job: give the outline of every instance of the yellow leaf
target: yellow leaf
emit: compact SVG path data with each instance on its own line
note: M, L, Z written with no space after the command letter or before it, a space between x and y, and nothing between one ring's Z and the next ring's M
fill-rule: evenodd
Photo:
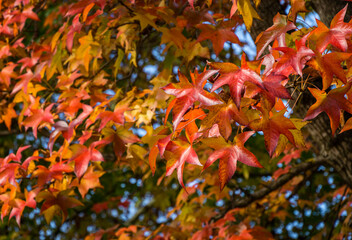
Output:
M137 12L133 12L137 15L132 19L130 20L136 20L140 22L141 30L142 31L149 25L156 29L158 29L157 25L154 23L154 19L156 19L156 16L154 16L148 13L144 12L141 13Z
M245 24L248 31L250 31L252 25L253 19L254 18L260 19L260 18L256 11L253 7L250 2L250 0L238 0L237 5L238 5L238 9L243 18Z
M45 219L48 224L49 224L55 215L59 215L61 214L61 210L59 206L58 205L54 205L50 207L41 213L43 214Z
M86 6L83 12L82 18L82 22L85 22L89 12L93 7L95 5L94 3L90 3L87 7Z
M59 31L57 32L56 32L51 41L51 50L53 51L55 47L56 45L57 47L58 40L61 34L61 32Z
M118 49L117 58L114 65L114 77L116 78L118 71L121 67L121 63L123 59L124 55L124 52L120 49Z

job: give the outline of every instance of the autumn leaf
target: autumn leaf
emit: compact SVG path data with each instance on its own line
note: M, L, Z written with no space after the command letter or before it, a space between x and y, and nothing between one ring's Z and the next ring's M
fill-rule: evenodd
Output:
M7 88L9 87L11 82L11 78L13 78L13 79L17 77L17 75L14 69L17 65L12 62L9 62L5 68L4 66L1 70L0 75L0 83L4 83Z
M74 171L77 177L81 178L88 168L89 162L92 161L104 161L104 157L103 156L95 147L103 144L105 144L109 142L106 140L101 140L91 144L88 148L85 146L80 144L76 144L69 146L72 151L73 155L69 162L74 161L75 163L75 167Z
M16 104L14 103L12 103L7 106L9 107L5 109L3 115L0 115L0 123L3 122L5 122L5 124L9 131L11 131L12 119L17 117L17 114L15 110L13 109Z
M333 136L339 126L340 120L340 114L341 110L347 111L352 115L352 104L345 98L345 94L351 89L351 84L349 81L345 86L333 89L327 93L318 89L312 88L308 88L311 93L317 100L308 110L306 116L303 120L308 120L313 119L318 116L322 112L326 112L330 120L330 124L332 133Z
M135 143L139 141L140 141L140 139L130 131L124 127L123 126L120 126L116 127L116 130L109 128L104 128L101 133L105 136L104 140L108 142L112 142L114 147L114 151L115 155L117 158L119 160L125 152L127 148L126 147L127 144L131 143Z
M128 106L124 105L118 105L118 103L115 107L114 112L108 111L104 111L97 116L97 119L101 119L100 127L99 127L98 131L101 131L109 121L113 121L114 123L123 124L125 119L124 118L124 112L128 110L129 109Z
M296 27L292 22L288 22L286 16L284 16L278 13L274 18L273 21L274 25L269 28L263 32L260 33L257 37L255 42L257 47L257 59L261 56L264 51L269 44L276 39L278 40L278 44L281 48L286 46L285 38L285 34L289 31L295 29Z
M90 166L86 172L80 180L77 178L72 181L71 186L77 186L82 197L83 199L89 190L90 189L98 188L102 188L104 187L100 184L99 179L104 173L105 172L99 171L94 171L94 167Z
M183 129L185 129L185 134L189 142L191 143L195 142L193 141L202 135L198 131L198 127L196 123L195 122L197 119L202 120L204 119L206 115L202 109L198 107L194 107L196 108L190 110L183 116L182 120L175 131L173 135L174 137L178 135L182 132Z
M235 137L233 143L229 143L225 141L222 137L218 138L213 138L203 139L202 142L212 148L216 149L209 157L204 166L203 171L211 165L218 159L220 159L219 164L219 169L220 189L222 190L232 177L236 171L237 165L237 160L249 166L262 168L263 167L258 161L254 154L244 147L244 143L253 135L254 131L249 131L240 134Z
M41 76L38 74L33 74L33 72L29 69L27 69L27 73L21 75L16 78L22 79L18 82L17 82L15 86L14 86L12 91L11 94L14 94L21 90L26 94L27 92L29 82L32 80L40 81L41 80Z
M65 221L68 215L68 209L84 205L80 202L80 201L74 198L69 196L71 189L66 190L58 192L54 191L50 191L46 190L39 193L36 198L37 202L39 202L44 201L41 208L41 214L43 214L48 224L49 223L50 223L54 216L59 212L62 216L62 223Z
M31 147L30 145L26 145L28 146L19 147L16 153L17 154L11 153L6 157L5 156L4 162L9 163L7 162L14 161L20 163L22 158L22 152L27 149Z
M300 12L308 12L307 8L305 6L305 0L291 0L291 7L290 11L288 15L288 19L293 22L296 23L297 14Z
M215 97L215 95L208 92L203 89L204 86L208 78L218 72L217 70L208 70L200 74L197 73L191 74L192 80L191 84L186 77L181 73L179 71L179 78L180 82L176 84L171 83L164 87L162 89L168 94L176 96L174 104L169 106L167 111L169 112L173 106L173 125L175 130L182 119L182 117L186 112L196 101L200 102L202 106L209 106L223 103Z
M19 199L18 198L14 200L14 206L10 214L9 218L10 220L14 216L19 227L20 225L20 220L25 207L36 208L36 203L35 198L37 195L40 189L36 189L29 192L25 188L25 200Z
M258 14L251 4L251 1L249 0L237 0L237 6L239 11L243 18L243 20L245 24L248 31L250 31L252 25L253 19L254 18L260 19L259 15Z
M311 59L312 60L307 63L315 69L319 71L322 77L323 85L323 89L321 90L325 90L330 87L330 86L333 81L333 77L336 76L344 83L347 83L346 75L341 65L342 62L347 60L348 59L352 56L352 53L333 52L323 55L322 57L320 53L317 53L315 58Z
M263 131L264 135L265 145L268 151L270 156L272 156L277 145L279 140L280 134L284 134L290 142L295 145L294 136L290 130L295 130L296 128L292 121L284 116L286 111L285 109L277 113L274 109L271 113L266 109L261 108L262 118L250 122L249 126L254 130L259 131Z
M48 168L44 166L39 165L32 175L32 178L38 178L37 185L38 186L40 187L44 185L53 179L62 180L64 176L65 173L69 173L73 171L73 168L67 164L63 162L59 162L54 164Z
M4 216L6 216L9 212L14 204L12 204L16 196L16 187L13 185L8 185L5 189L11 191L2 192L4 193L0 194L0 201L2 202L1 213L1 219L3 222Z
M23 121L22 124L23 125L24 125L27 131L28 127L32 127L33 129L33 134L36 139L37 137L37 130L39 125L43 123L47 123L54 124L53 116L51 112L51 110L54 105L52 102L45 110L41 109L31 109L31 113L33 113Z
M232 132L232 124L231 126L232 121L235 121L241 125L244 126L248 125L248 120L246 116L243 112L238 109L230 98L226 104L222 104L206 107L210 111L201 123L201 127L198 131L203 131L210 128L215 124L217 124L219 128L220 133L225 139L229 138Z
M241 96L244 89L244 85L246 82L250 82L256 85L260 88L264 88L262 79L259 74L252 70L248 65L245 59L245 54L242 54L241 68L239 68L235 65L230 63L208 63L210 67L215 68L213 69L219 70L220 75L215 82L212 87L211 92L213 92L225 84L229 86L231 95L237 107L240 107Z
M317 19L317 28L312 31L309 38L310 42L310 47L321 53L323 53L329 44L333 45L343 51L346 51L348 46L346 39L351 37L352 31L352 23L344 23L344 19L347 9L347 4L340 12L336 14L332 21L331 20L330 29L325 26L326 25Z
M309 60L315 55L313 51L305 45L308 35L305 35L305 36L295 42L296 49L291 48L287 47L281 47L273 48L273 50L279 51L284 53L282 57L279 60L276 66L275 71L276 73L280 73L287 69L288 67L292 67L295 72L301 76L302 76L302 70L305 65L305 63Z
M352 129L352 118L349 118L344 125L340 132L341 133Z
M197 28L201 30L201 32L197 40L199 42L203 41L207 39L211 40L216 55L219 55L224 46L224 43L228 41L232 43L239 44L240 44L240 42L238 38L233 31L232 28L226 28L216 27L212 25L208 24L201 24L197 25Z
M202 166L202 165L199 161L198 157L191 144L181 139L170 142L167 146L164 155L164 156L167 161L166 170L166 176L172 175L171 174L175 171L173 170L177 169L177 177L179 182L181 186L185 189L185 187L183 181L183 169L186 162L188 163L197 165Z
M16 185L16 175L18 171L18 170L21 166L20 164L16 163L8 163L0 167L0 186L4 186L7 182L13 185Z

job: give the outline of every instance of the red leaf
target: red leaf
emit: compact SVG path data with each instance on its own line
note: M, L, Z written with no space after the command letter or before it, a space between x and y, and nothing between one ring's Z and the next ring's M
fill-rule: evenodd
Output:
M316 99L316 103L311 106L308 110L306 116L304 120L309 120L314 118L322 112L326 112L330 120L330 124L333 136L336 131L340 122L340 110L344 110L352 114L352 104L345 98L345 94L351 89L351 81L344 86L334 89L327 93L324 91L312 88L308 88L311 93Z
M254 84L263 89L264 89L263 82L260 76L256 72L249 68L245 59L245 53L242 56L242 67L240 70L236 65L227 63L226 64L220 63L211 63L209 64L212 68L219 69L220 76L217 79L213 85L211 92L212 92L219 88L225 84L229 86L231 95L237 107L239 107L241 98L242 92L244 88L244 83L249 82Z
M296 128L292 121L284 116L286 109L279 112L273 111L271 117L269 111L261 108L262 114L263 114L262 118L253 121L248 125L254 130L259 131L263 131L264 135L265 144L270 156L273 156L274 151L277 146L280 134L285 135L291 143L295 145L294 137L290 130L295 130Z
M204 130L212 128L214 124L218 125L220 133L225 139L228 139L232 132L232 126L230 122L235 121L241 125L245 126L248 125L248 120L244 113L238 109L231 99L230 99L227 104L222 104L214 106L206 107L209 111L208 115L202 120L200 131L204 131Z
M9 183L13 185L16 185L16 176L18 168L22 166L21 165L17 163L9 163L7 164L6 164L0 168L0 186L4 186L4 184L8 182Z
M182 119L182 117L186 112L194 103L194 102L199 101L203 105L207 106L214 105L222 103L216 96L204 90L203 88L208 78L209 78L219 71L213 70L208 70L199 75L196 71L194 74L191 74L192 80L192 85L188 80L183 74L179 72L179 78L180 82L176 84L172 83L162 88L166 93L176 96L177 100L174 102L173 111L173 124L175 130ZM167 111L170 111L170 106Z
M37 186L42 186L53 179L62 180L63 176L64 173L68 173L73 171L72 167L62 162L60 162L54 164L48 168L44 166L39 165L35 171L33 173L32 178L37 177L38 179Z
M273 50L275 50L283 52L284 54L280 59L276 66L275 70L274 71L279 74L285 70L289 67L292 67L295 71L295 72L301 76L302 76L302 69L305 65L305 64L311 57L315 55L313 51L305 46L306 40L308 36L309 35L305 35L301 40L295 42L296 49L291 48L287 47L281 47L273 48Z
M83 176L80 180L76 178L77 179L74 179L71 185L72 186L77 186L82 198L84 198L87 193L90 190L88 189L99 188L97 187L101 188L104 187L100 184L99 179L104 173L105 172L99 171L94 171L94 169L93 167L89 167L85 174Z
M12 210L10 214L9 219L10 219L15 216L17 224L20 226L20 221L23 211L25 207L36 208L36 202L34 198L36 197L39 191L39 189L36 189L29 192L28 193L26 189L25 192L25 196L26 200L25 201L21 199L15 199L15 205Z
M341 65L342 62L348 59L352 56L352 53L332 52L333 53L328 53L323 56L322 57L320 53L317 53L315 58L314 58L307 63L315 69L319 71L322 77L323 85L323 89L321 90L325 90L330 87L334 76L337 76L343 83L347 83L346 75Z
M344 23L344 19L348 5L346 5L339 13L335 15L330 25L330 29L324 25L321 21L317 20L318 27L311 32L309 39L311 44L315 49L321 53L325 51L326 47L330 44L342 50L343 51L347 51L348 45L346 39L351 37L352 31L352 23Z
M97 119L101 119L101 123L99 128L98 131L100 132L105 126L109 121L112 121L119 124L123 124L125 119L124 118L124 112L128 110L129 109L127 105L121 105L123 106L117 105L116 104L114 111L114 112L109 111L105 111L99 114L97 118Z
M248 139L255 131L248 131L240 134L236 136L233 143L228 143L222 138L204 139L201 141L209 146L216 149L209 157L204 166L203 171L216 161L218 159L220 159L219 165L219 169L220 189L222 190L235 173L237 165L237 160L249 166L262 168L263 167L258 161L256 157L248 150L244 146L244 144Z
M27 73L21 75L17 78L21 79L14 87L11 93L12 94L14 94L22 89L25 94L27 94L27 90L29 82L34 79L38 81L42 80L41 79L41 77L39 74L35 74L35 76L30 69L27 69Z
M213 47L216 54L218 56L224 46L224 43L228 41L232 43L240 44L240 42L238 38L233 31L231 27L229 28L224 28L218 27L218 28L212 25L208 24L199 24L201 25L197 25L197 28L201 30L201 32L197 40L199 42L209 39L213 43Z
M177 169L177 176L178 180L182 187L186 190L186 189L183 182L183 171L184 165L186 162L188 163L197 165L202 166L202 165L199 161L198 157L196 153L190 144L182 140L171 141L167 146L164 154L165 158L167 161L166 172L166 176L168 176L172 174L175 169Z
M97 145L106 143L106 140L102 140L104 141L100 141L92 143L88 149L85 145L76 144L71 146L70 148L71 148L73 152L73 157L68 161L75 161L75 168L74 172L79 179L86 171L88 167L89 162L92 161L104 161L104 159L102 155L99 151L94 148Z
M44 201L41 208L41 214L44 214L47 221L49 223L51 219L54 215L51 211L55 210L51 207L57 206L61 210L63 218L62 223L64 222L68 215L68 209L83 205L81 202L74 198L69 196L68 193L72 190L70 189L66 190L58 193L56 192L44 191L39 193L36 199L39 202Z
M32 127L33 129L33 134L36 139L37 137L37 129L40 124L46 122L52 124L54 124L53 116L51 112L50 111L54 104L52 102L45 110L41 109L31 109L32 115L25 119L22 123L25 127L27 129L28 127Z
M11 62L9 62L6 67L2 68L0 74L0 83L3 83L7 86L5 87L9 87L11 83L11 78L15 78L17 76L15 72L14 73L14 68L18 65Z
M261 56L265 49L270 43L276 39L278 40L278 43L280 47L282 47L286 46L285 37L286 32L287 32L296 28L296 26L291 22L287 22L286 16L281 15L277 13L273 20L274 24L269 28L263 32L258 35L256 39L257 53L257 59Z
M289 20L295 22L296 24L296 20L298 12L308 12L308 11L305 6L305 0L291 0L291 8L288 17Z
M20 163L21 161L22 155L22 151L23 151L29 148L30 147L32 146L28 145L27 146L19 147L16 153L16 155L12 153L7 156L4 160L4 162L9 163L7 162L14 161Z

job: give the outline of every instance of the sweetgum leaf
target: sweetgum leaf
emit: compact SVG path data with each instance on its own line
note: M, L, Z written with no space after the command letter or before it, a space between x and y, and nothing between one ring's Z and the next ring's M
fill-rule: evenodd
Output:
M317 100L308 110L306 116L303 120L309 120L314 118L322 112L326 112L330 120L330 124L333 136L336 131L340 122L340 113L342 109L352 114L352 104L345 98L345 94L351 89L351 81L344 86L334 89L327 93L318 89L312 88L308 88L311 93Z
M167 145L166 150L164 154L165 159L167 160L166 171L166 176L168 176L172 174L175 169L177 169L177 177L179 182L181 186L185 189L185 187L183 181L183 171L184 165L186 162L188 163L197 165L202 166L202 165L199 161L198 157L191 144L183 140L176 140L171 142Z
M278 43L280 47L282 47L286 46L285 39L285 34L289 31L294 29L297 27L291 22L287 22L287 20L286 16L280 15L279 13L274 17L273 22L275 24L263 32L258 35L255 42L257 47L257 59L261 56L264 51L269 44L276 39L278 40Z
M224 47L224 43L228 41L232 43L240 44L240 42L238 38L233 31L232 28L226 28L216 27L212 25L208 24L199 24L201 25L197 25L197 28L201 30L201 32L197 40L199 42L203 41L207 39L211 40L215 52L218 57L219 54Z
M255 131L250 131L239 134L235 138L232 144L225 141L222 137L218 138L206 139L202 140L202 142L216 150L210 155L203 168L203 171L216 161L218 159L220 159L219 165L219 169L220 189L222 190L235 173L237 165L237 160L249 166L262 168L263 167L258 161L254 154L244 147L244 144L248 139Z
M231 95L233 100L237 107L240 107L241 96L244 89L244 85L246 82L250 82L256 85L260 88L264 89L263 81L260 75L256 72L249 68L247 63L245 59L245 54L242 55L242 67L238 68L236 65L227 63L228 64L216 63L217 64L209 63L212 68L219 70L220 75L212 86L211 93L224 85L229 85Z
M310 47L321 53L323 53L329 44L330 44L342 50L342 51L346 51L348 47L347 40L351 36L352 32L352 22L346 23L345 24L344 19L347 9L347 5L338 13L337 13L331 22L330 29L323 23L317 19L317 28L312 31L309 38L310 42Z
M208 70L200 74L195 73L192 77L192 82L191 84L183 74L179 72L179 78L180 82L176 84L175 83L171 83L164 87L162 89L168 94L176 96L176 100L167 109L168 113L173 106L173 125L175 130L186 112L197 100L202 104L200 105L209 106L223 103L215 95L208 92L203 89L204 86L208 78L218 72L217 70Z

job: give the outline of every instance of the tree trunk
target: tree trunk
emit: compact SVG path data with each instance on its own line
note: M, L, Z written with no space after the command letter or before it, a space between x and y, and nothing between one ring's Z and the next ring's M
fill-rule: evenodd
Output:
M303 129L308 133L310 142L312 142L313 150L316 155L325 156L327 163L331 165L338 173L346 184L352 189L352 135L351 130L338 135L332 136L331 134L330 121L325 112L320 114L320 115ZM254 40L259 33L272 25L272 20L276 13L282 11L282 7L280 5L278 0L262 0L258 8L258 13L264 21L259 20L255 20L251 31L251 35ZM315 11L319 14L322 22L329 27L331 21L336 14L346 5L344 1L334 0L336 1L326 0L312 0L311 5ZM316 102L315 101L314 97L305 89L298 104L294 108L294 115L300 118L304 118L309 107ZM349 6L346 14L345 21L348 22L351 18L351 6ZM298 97L298 91L297 90L291 101L292 105Z

